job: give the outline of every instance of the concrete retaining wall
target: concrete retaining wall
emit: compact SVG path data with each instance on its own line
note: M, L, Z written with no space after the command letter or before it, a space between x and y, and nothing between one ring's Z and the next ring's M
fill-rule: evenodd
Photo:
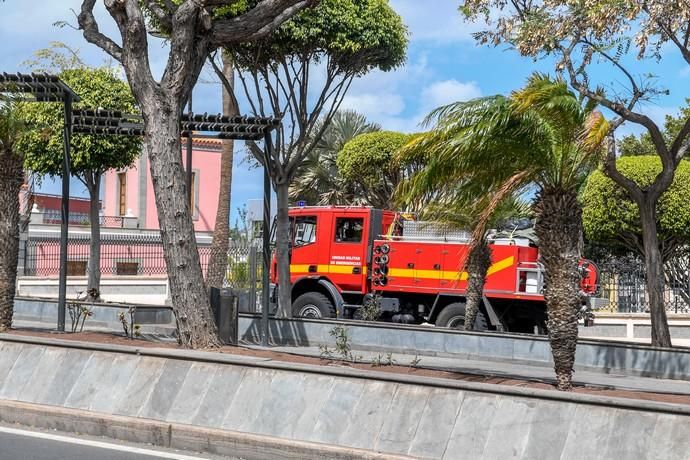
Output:
M680 406L478 384L388 374L366 371L273 363L266 360L197 352L172 353L168 351L106 346L95 347L58 341L56 346L26 343L26 338L0 334L0 399L199 426L274 437L432 459L501 459L512 458L535 459L642 458L685 459L690 448L690 407Z
M272 344L281 345L315 346L324 345L333 346L334 342L330 332L336 324L348 325L351 342L354 349L470 359L520 362L533 365L552 366L550 345L546 337L523 334L507 334L455 331L430 327L408 326L364 322L271 318L270 323L270 336ZM581 339L578 343L575 369L582 369L674 379L690 379L690 348L659 349L648 346L587 339ZM57 305L54 300L21 298L15 302L15 317L20 320L37 321L54 324L57 317ZM172 311L167 307L142 307L137 310L136 321L142 324L168 325L168 331L172 331L174 326ZM94 316L86 325L103 325L119 332L121 327L116 315L121 311L126 311L126 306L102 304L94 307ZM242 340L252 343L260 343L261 321L258 316L242 314L239 321L239 335Z
M77 302L92 309L93 316L88 319L86 324L92 327L122 329L118 315L123 312L127 313L130 306L136 306L135 323L142 324L150 324L174 326L174 317L170 307L160 306L125 304ZM57 300L51 299L41 299L25 297L16 297L14 307L14 320L56 324L57 319ZM68 314L66 320L69 328L70 319Z
M272 319L270 325L270 336L273 343L283 345L299 345L306 346L333 345L334 341L329 331L337 324L347 324L352 345L355 349L434 356L455 357L470 359L522 362L534 365L553 366L549 341L546 337L523 334L508 334L455 331L428 327L396 326L379 323L294 319ZM690 379L690 349L679 348L669 349L654 348L649 346L582 339L578 341L575 368L674 379ZM246 314L240 318L240 337L247 342L258 342L260 337L260 318Z
M168 280L166 276L118 276L114 277L104 276L101 280L100 290L102 299L111 302L129 302L138 304L163 305L169 303L169 291ZM58 278L22 277L17 277L17 296L31 296L47 298L58 298ZM87 288L87 277L68 277L67 284L67 298L76 298L79 292L84 292Z

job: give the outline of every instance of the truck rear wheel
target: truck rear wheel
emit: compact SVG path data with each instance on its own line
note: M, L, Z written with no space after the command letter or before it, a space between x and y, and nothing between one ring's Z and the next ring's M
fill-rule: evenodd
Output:
M457 302L448 305L440 312L434 324L439 327L445 327L455 329L464 330L465 312L465 303ZM488 330L488 324L483 312L479 311L477 314L473 330L480 331Z
M332 318L336 316L336 311L334 306L328 297L318 292L309 292L299 296L293 303L293 317L316 318Z

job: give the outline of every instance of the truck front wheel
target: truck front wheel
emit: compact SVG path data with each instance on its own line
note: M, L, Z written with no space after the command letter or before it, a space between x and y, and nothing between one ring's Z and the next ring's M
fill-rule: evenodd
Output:
M316 292L309 292L299 296L293 303L293 317L316 318L332 318L336 316L336 311L334 306L330 300L323 294Z
M457 302L448 305L440 312L435 322L435 326L464 330L465 312L465 303ZM479 311L477 314L473 330L480 331L484 331L488 330L488 324L483 312Z

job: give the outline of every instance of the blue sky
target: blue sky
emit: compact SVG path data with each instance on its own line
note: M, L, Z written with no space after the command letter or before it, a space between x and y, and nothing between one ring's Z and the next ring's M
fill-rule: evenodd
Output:
M480 47L473 42L471 33L479 29L478 25L464 23L456 9L461 0L390 0L391 5L403 18L411 33L406 67L388 73L374 72L355 81L343 105L358 110L387 129L410 132L418 130L418 124L427 112L439 105L475 97L508 92L522 85L529 74L535 70L549 72L553 71L553 62L547 60L538 62L518 56L516 52L503 48ZM85 42L80 32L67 27L59 29L51 24L57 21L77 22L73 12L79 9L80 0L41 1L37 0L5 0L0 7L0 72L27 71L21 64L37 50L48 46L51 41L61 41L80 49L85 61L93 65L101 65L108 57L97 48ZM665 114L676 112L690 94L687 89L690 82L690 67L681 60L672 48L666 47L661 63L632 64L641 72L653 72L661 77L659 81L671 93L645 105L642 109L655 119L662 121ZM250 168L242 154L242 149L237 149L233 185L233 210L250 199L261 197L261 171ZM194 111L220 112L220 84L210 82L213 73L205 70L194 94ZM161 43L151 43L151 51L153 72L161 72L168 52ZM605 85L619 86L621 77L604 65L593 72ZM115 27L99 1L98 16L102 32L118 38ZM45 183L44 190L50 193L59 193L59 184ZM84 195L83 187L78 183L73 186L74 194ZM638 132L635 126L625 126L622 132Z

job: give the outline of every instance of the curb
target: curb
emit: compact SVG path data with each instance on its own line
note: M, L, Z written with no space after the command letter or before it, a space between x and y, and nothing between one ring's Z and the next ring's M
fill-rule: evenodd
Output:
M318 460L411 460L413 457L384 454L358 449L339 447L316 443L304 442L259 435L179 424L162 422L148 419L102 414L81 410L4 400L0 400L0 421L6 423L46 429L51 429L63 432L85 434L141 444L148 444L160 447L208 453L216 455L238 457L248 460L276 460L283 459Z
M421 377L349 368L338 368L308 364L281 362L265 358L240 356L204 351L174 350L159 348L139 348L131 346L72 341L0 333L0 341L66 348L137 355L180 360L250 367L351 378L382 381L437 388L442 388L519 397L634 410L690 416L690 406L642 400L563 392L558 391L493 384L460 381L431 377Z

